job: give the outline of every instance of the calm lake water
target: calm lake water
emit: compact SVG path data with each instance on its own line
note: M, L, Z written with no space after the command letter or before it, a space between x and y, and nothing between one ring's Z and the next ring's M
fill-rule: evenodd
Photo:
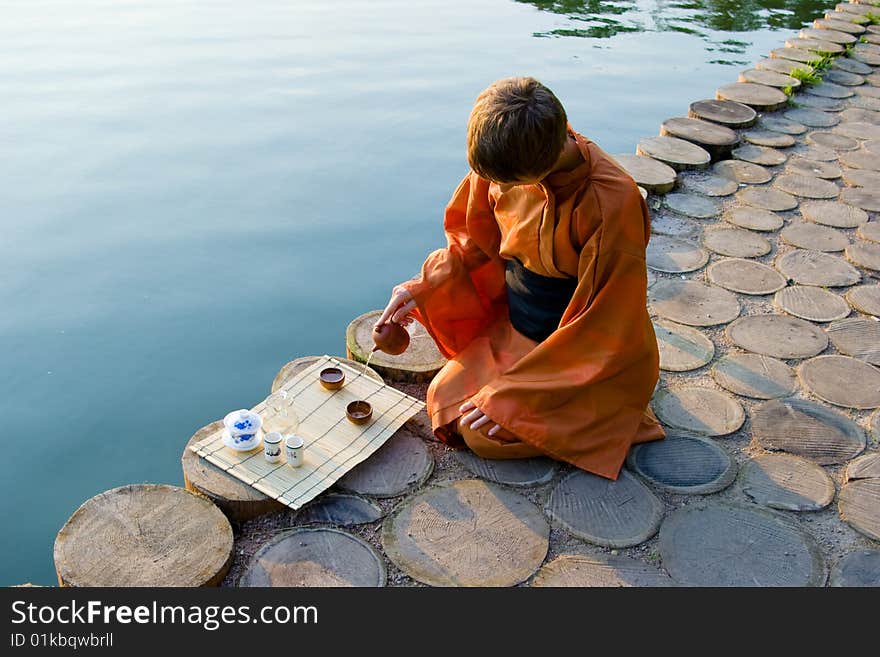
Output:
M632 152L639 137L655 135L662 119L686 114L688 102L714 96L714 90L821 13L834 1L652 1L372 0L128 1L0 0L0 243L9 258L0 281L0 413L9 429L0 470L0 584L55 584L52 556L54 535L79 504L105 489L134 482L183 483L178 459L192 432L235 408L249 407L263 399L279 367L296 356L344 353L344 328L353 317L384 305L392 285L415 274L426 253L442 244L442 207L467 168L464 150L465 123L475 96L495 78L532 74L552 88L566 106L572 125L610 152Z

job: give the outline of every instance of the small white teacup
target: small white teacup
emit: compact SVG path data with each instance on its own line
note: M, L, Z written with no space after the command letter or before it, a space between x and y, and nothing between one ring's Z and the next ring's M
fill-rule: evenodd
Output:
M282 449L281 445L283 438L281 433L277 432L271 432L264 435L263 441L264 443L264 455L267 462L272 463L276 463L281 462Z
M300 467L303 463L303 449L304 443L303 438L295 434L287 437L285 444L286 448L287 463L292 467Z

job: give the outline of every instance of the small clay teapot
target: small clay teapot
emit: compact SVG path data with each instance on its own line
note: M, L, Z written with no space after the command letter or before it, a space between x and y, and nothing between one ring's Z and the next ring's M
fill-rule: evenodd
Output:
M378 327L374 327L372 333L372 338L375 345L373 352L380 350L391 355L398 355L404 352L408 348L410 341L410 336L407 330L399 324L391 322L387 322Z

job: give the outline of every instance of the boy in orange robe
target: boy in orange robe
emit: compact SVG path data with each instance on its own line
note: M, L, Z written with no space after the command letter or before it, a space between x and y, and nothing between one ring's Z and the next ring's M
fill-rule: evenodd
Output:
M663 438L664 432L648 407L659 373L659 352L646 305L646 247L650 234L648 209L633 179L596 145L570 128L562 105L551 91L532 78L512 78L497 81L478 96L468 123L468 160L472 170L459 185L445 211L446 247L429 254L418 277L397 286L377 326L389 321L407 324L414 318L424 326L448 361L428 387L427 406L435 434L450 445L467 446L484 458L518 458L546 455L607 478L616 479L631 444Z

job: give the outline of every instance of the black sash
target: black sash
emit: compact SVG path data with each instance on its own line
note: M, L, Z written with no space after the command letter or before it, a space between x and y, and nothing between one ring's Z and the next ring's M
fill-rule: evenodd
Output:
M528 270L516 259L507 260L505 277L510 319L513 326L522 334L538 342L542 342L559 327L559 322L574 293L577 283L576 278L557 278L540 275Z

